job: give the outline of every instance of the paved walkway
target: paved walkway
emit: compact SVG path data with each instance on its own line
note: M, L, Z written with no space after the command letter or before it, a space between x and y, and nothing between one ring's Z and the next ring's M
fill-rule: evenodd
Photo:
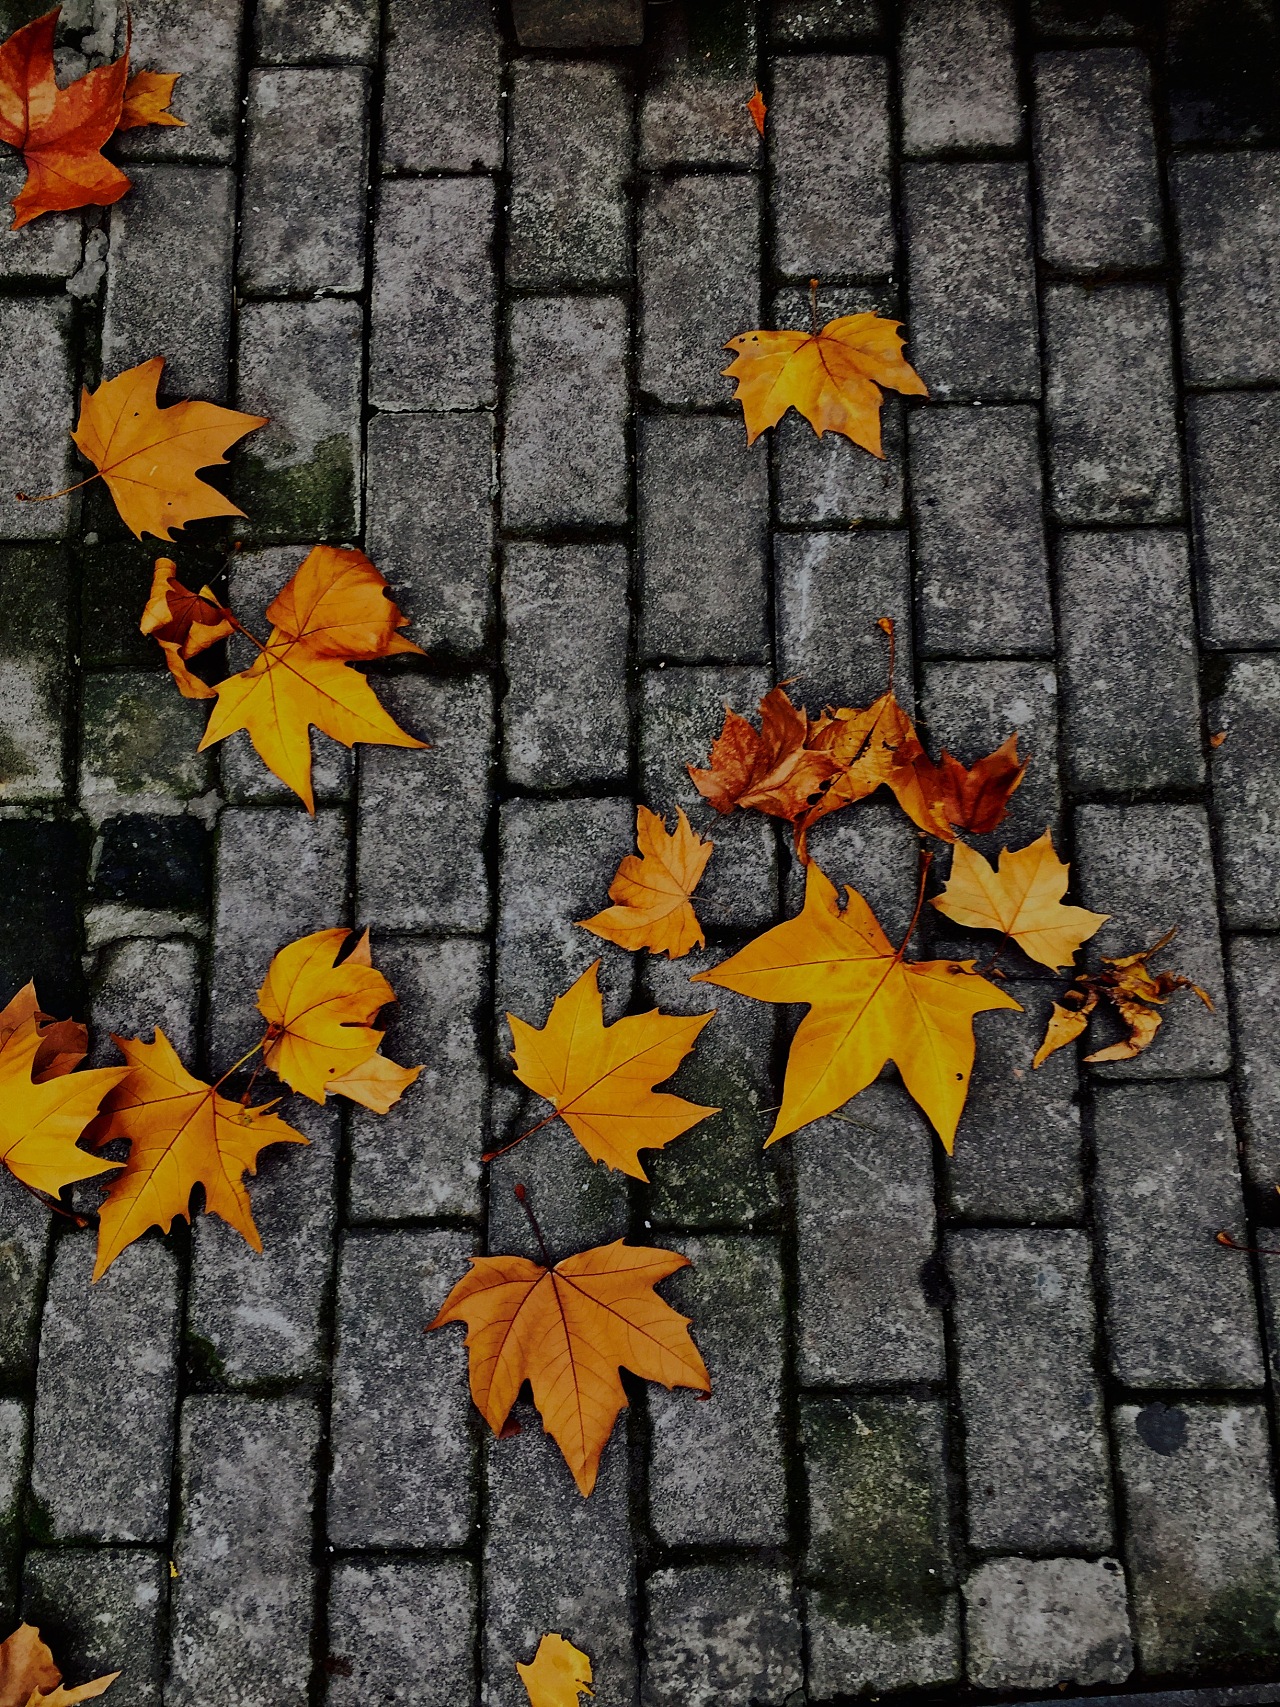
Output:
M1274 19L1260 0L1181 0L1170 10L1073 0L789 0L651 5L643 50L528 54L472 0L137 0L138 63L183 72L176 106L190 126L127 139L135 190L106 216L46 219L0 246L1 996L35 970L46 1008L91 1013L97 1036L161 1024L192 1062L227 1062L251 1029L253 991L276 946L339 921L367 923L401 999L389 1051L427 1071L388 1119L290 1105L312 1148L268 1151L253 1191L264 1256L212 1221L137 1245L90 1291L91 1241L0 1180L0 1615L38 1618L80 1676L124 1665L112 1707L518 1706L515 1661L559 1629L593 1654L601 1707L793 1707L869 1692L1135 1687L1280 1676L1280 1560L1273 1489L1273 1264L1218 1249L1214 1231L1280 1241L1280 843L1280 200ZM951 1165L893 1081L765 1155L759 1147L785 1046L773 1014L577 932L633 838L634 801L684 806L718 842L701 903L716 959L797 903L786 839L760 817L717 821L687 784L729 701L744 711L781 676L811 705L864 703L884 680L879 615L898 621L899 683L939 745L972 759L1016 728L1034 763L1005 829L1016 844L1053 825L1083 903L1114 915L1096 946L1123 953L1180 924L1168 962L1211 990L1217 1012L1179 1002L1153 1050L1123 1068L1027 1070L1048 987L1015 982L1031 1017L980 1020L981 1066ZM244 549L206 523L177 552L192 585L227 565L236 607L258 610L316 540L361 543L390 578L429 656L376 670L386 701L432 752L320 750L314 822L240 744L197 757L204 707L180 699L137 626L151 565L92 486L75 503L20 507L6 495L65 483L77 383L163 353L168 395L218 398L273 419L234 459ZM468 1401L460 1334L420 1331L472 1251L527 1248L514 1180L525 1178L559 1252L627 1233L693 1256L667 1293L694 1316L716 1396L640 1391L586 1503L530 1412L517 1439L488 1442ZM505 1064L507 1008L533 1021L599 952L612 1006L722 1007L678 1087L725 1110L654 1162L648 1190L591 1168L564 1132L547 1132L483 1177L478 1154L527 1117ZM856 305L902 315L931 401L887 408L883 464L792 420L748 454L719 345L756 324L802 322L811 274L825 315ZM915 833L889 802L822 825L815 853L899 926L910 909ZM108 49L109 5L67 0L74 43ZM743 110L757 78L771 107L764 147ZM39 7L0 0L6 29Z

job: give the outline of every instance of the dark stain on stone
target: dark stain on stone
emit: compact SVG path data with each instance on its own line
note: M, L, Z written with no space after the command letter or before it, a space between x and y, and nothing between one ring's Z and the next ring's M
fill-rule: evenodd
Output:
M918 1274L925 1302L929 1308L940 1309L949 1307L954 1301L954 1289L940 1254L934 1252L922 1264Z
M1151 1450L1163 1456L1172 1455L1186 1443L1187 1421L1184 1410L1156 1401L1140 1410L1135 1418L1135 1429L1143 1443Z

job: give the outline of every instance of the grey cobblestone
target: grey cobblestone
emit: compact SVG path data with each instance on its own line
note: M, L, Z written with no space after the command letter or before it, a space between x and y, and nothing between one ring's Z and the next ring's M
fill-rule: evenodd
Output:
M328 1610L330 1646L334 1655L347 1660L351 1671L334 1669L328 1681L328 1707L352 1707L371 1698L426 1707L450 1707L471 1696L475 1686L474 1644L477 1613L474 1566L467 1560L447 1558L427 1561L355 1562L340 1564L333 1573ZM423 1631L431 1631L430 1641L424 1644Z
M917 565L917 615L920 649L927 655L1052 654L1054 641L1042 507L1039 425L1035 411L1025 408L920 410L912 411L909 426L913 518Z
M1187 435L1192 506L1197 551L1202 630L1206 646L1217 648L1280 644L1280 595L1269 567L1280 555L1280 526L1276 502L1278 496L1272 450L1280 423L1280 398L1273 394L1191 397L1187 406Z
M119 811L175 813L208 788L211 778L211 760L197 750L208 717L203 704L176 696L171 679L152 672L117 672L86 675L84 680L79 781L80 804L95 823Z
M1205 776L1198 685L1198 666L1188 547L1182 532L1132 531L1064 534L1058 543L1058 576L1064 721L1070 785L1082 792L1201 787ZM1148 691L1151 682L1161 683L1158 697Z
M16 1188L0 1193L0 1377L10 1384L28 1380L35 1366L38 1341L40 1304L50 1233L48 1213L28 1194Z
M83 251L83 238L80 220L64 216L58 219L38 220L16 232L6 228L0 240L0 277L7 281L23 279L62 281L71 276L80 264ZM26 179L26 168L20 160L7 157L0 165L0 201L11 203Z
M118 1066L121 1060L110 1035L149 1036L157 1026L162 1028L180 1057L189 1063L194 1057L199 996L199 964L195 944L185 940L140 939L112 944L102 951L94 976L91 1012L91 1065Z
M1026 167L1013 163L910 165L904 172L905 210L910 259L909 325L913 363L936 399L1022 400L1038 397L1040 386L1036 308Z
M506 280L511 285L544 289L565 281L602 286L625 283L630 255L628 208L623 186L630 167L630 100L620 70L602 63L517 62L511 93L511 136L509 166L512 182L507 231Z
M1265 1660L1274 1666L1280 1643L1274 1613L1280 1587L1267 1426L1261 1406L1194 1403L1165 1405L1158 1402L1146 1407L1121 1406L1114 1415L1115 1436L1128 1516L1127 1560L1133 1600L1135 1633L1146 1676L1196 1676L1228 1661Z
M1280 658L1273 654L1254 654L1230 660L1221 693L1208 708L1209 729L1227 737L1211 754L1214 801L1217 816L1224 913L1229 928L1267 928L1280 923L1280 877L1276 870L1277 821L1274 800L1280 756Z
M1183 366L1189 384L1222 386L1280 379L1280 332L1269 309L1280 289L1280 220L1280 156L1273 152L1189 155L1175 160L1170 169L1171 194L1177 221L1182 269L1180 290Z
M461 409L492 406L495 395L495 286L491 251L496 189L487 178L434 178L382 182L377 207L369 366L369 401L377 408L398 410Z
M816 715L823 705L864 706L884 692L888 684L888 647L877 623L882 616L892 619L900 636L909 635L911 622L909 543L905 530L856 534L819 533L777 536L775 543L777 654L781 678L797 678L792 694ZM904 647L894 689L906 706L914 701L909 662Z
M503 704L503 757L507 776L517 787L550 788L592 783L619 784L627 768L629 723L626 693L626 664L630 619L628 604L629 555L622 545L564 545L513 544L506 549L503 582L504 656L508 685Z
M57 538L67 530L67 509L64 503L32 504L18 502L12 495L19 490L34 494L54 493L82 476L72 474L71 444L68 435L73 423L70 354L70 305L56 300L21 298L0 301L0 401L8 419L24 421L25 431L7 435L0 449L0 538L15 540Z
M301 10L289 0L258 0L254 16L256 58L263 63L297 63L310 61L369 62L377 57L379 15L376 0L321 0Z
M803 1677L801 1637L788 1574L746 1562L661 1570L649 1578L646 1660L642 1698L645 1707L747 1707L760 1700L784 1701L800 1697Z
M181 1707L204 1707L212 1679L226 1707L306 1707L316 1577L311 1562L315 1470L320 1441L319 1417L311 1400L299 1397L260 1399L200 1395L188 1397L183 1409L180 1449L180 1517L173 1545L176 1575L171 1586L170 1658L164 1697Z
M770 37L775 44L802 45L820 41L855 42L875 35L883 25L881 0L770 0Z
M240 91L240 48L245 8L242 0L201 0L198 28L193 28L190 0L156 0L135 18L130 15L132 64L179 74L172 110L186 122L184 127L141 127L114 142L123 159L213 161L224 165L234 158ZM124 51L126 31L122 10L118 8L117 51Z
M761 301L759 270L760 192L754 177L721 175L683 176L653 182L641 203L638 275L640 300L639 381L642 389L668 404L711 406L726 402L732 395L731 382L720 375L733 356L723 347L729 338L760 326Z
M1228 962L1236 1035L1240 1090L1244 1119L1243 1167L1247 1181L1265 1191L1280 1182L1280 1067L1272 1044L1280 1024L1280 941L1270 936L1236 936L1228 939Z
M66 1680L85 1681L116 1670L124 1674L113 1687L125 1707L160 1707L162 1683L162 1622L167 1590L166 1563L158 1553L139 1549L66 1549L28 1552L23 1570L23 1615L26 1620L57 1634L56 1658Z
M1101 1395L1094 1371L1094 1316L1088 1235L1072 1230L1003 1229L957 1233L947 1244L947 1261L956 1292L955 1325L961 1402L964 1410L969 1543L976 1548L1006 1551L1105 1551L1113 1542L1109 1468Z
M1107 1304L1107 1330L1111 1368L1130 1387L1253 1387L1264 1381L1256 1308L1246 1268L1215 1244L1216 1231L1226 1228L1244 1243L1243 1208L1230 1107L1225 1087L1216 1083L1114 1087L1099 1091L1095 1104L1096 1181Z
M1054 267L1081 272L1160 265L1164 250L1158 167L1152 125L1150 70L1142 53L1127 47L1046 54L1036 56L1034 137L1041 206L1040 248L1043 258Z
M918 887L919 839L915 828L886 792L871 801L858 804L855 810L833 814L815 826L807 839L811 857L836 885L851 884L867 899L889 938L901 941L911 921ZM803 908L806 873L792 846L784 845L784 902L787 913L797 913Z
M776 265L782 274L797 278L888 275L893 269L896 249L891 210L887 65L881 58L819 55L776 60L771 121L768 137L773 163L774 242Z
M45 549L0 548L0 603L6 618L0 641L0 802L10 805L19 802L58 799L64 792L65 711L68 703L69 577L64 560Z
M166 363L162 380L166 401L193 395L225 402L228 390L232 260L235 231L235 179L229 170L192 166L134 166L131 193L112 209L102 347L104 377L162 354Z
M1086 1560L1073 1558L1033 1560L1016 1558L989 1560L967 1581L964 1592L969 1677L985 1689L1043 1689L1071 1684L1120 1685L1133 1670L1134 1657L1123 1570L1115 1559Z
M301 69L289 67L253 71L248 84L248 144L245 164L239 259L239 287L253 294L282 295L305 291L356 291L363 285L367 160L368 74L358 69Z
M812 1123L793 1139L799 1261L798 1364L801 1382L807 1386L888 1386L941 1380L944 1372L943 1321L928 1284L929 1266L937 1261L930 1132L900 1085L876 1084L864 1092L848 1114Z
M694 1266L674 1276L664 1291L675 1308L693 1320L698 1345L711 1377L712 1393L705 1401L686 1390L650 1389L649 1408L652 1424L649 1483L650 1522L664 1545L761 1546L786 1544L786 1477L782 1438L784 1363L781 1260L777 1242L737 1237L683 1238L678 1247Z
M643 655L695 661L710 657L760 663L765 658L768 596L767 466L762 456L744 454L740 424L712 418L659 416L641 422L638 451L638 556L640 568L640 645Z
M646 17L648 74L640 105L640 164L646 168L678 163L753 165L760 159L761 143L745 109L742 87L756 78L755 21L745 7L732 21L736 28L724 31L717 16L674 6Z
M96 1240L90 1232L61 1239L56 1246L43 1314L33 1430L32 1494L43 1512L53 1538L156 1542L167 1536L173 1421L176 1392L175 1345L178 1321L177 1269L172 1253L151 1242L125 1252L89 1292ZM88 1385L100 1401L91 1407L76 1406L75 1396ZM121 1417L130 1419L127 1431L119 1426Z
M1048 374L1045 400L1049 446L1050 487L1054 512L1063 524L1177 521L1182 513L1180 466L1167 298L1162 287L1116 285L1094 288L1063 284L1049 287L1044 296L1044 333ZM1106 363L1096 360L1100 347L1109 351ZM1124 373L1124 385L1115 385L1116 373Z
M1014 47L1014 12L1008 0L908 0L899 44L904 154L915 157L958 151L1016 147L1021 140L1022 122Z
M16 1622L17 1582L17 1538L28 1443L29 1423L26 1404L16 1399L2 1399L0 1403L0 1619Z
M407 171L466 171L500 167L503 155L500 91L500 37L492 6L458 0L389 0L381 150L384 169Z

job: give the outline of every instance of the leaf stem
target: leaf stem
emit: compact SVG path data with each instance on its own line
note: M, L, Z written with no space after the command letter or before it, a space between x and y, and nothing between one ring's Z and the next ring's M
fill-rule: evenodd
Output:
M906 932L896 952L895 959L901 959L917 926L924 902L927 875L933 858L932 851L921 847L920 852L920 868L918 890L914 911Z
M1224 1247L1243 1254L1256 1254L1272 1256L1280 1256L1280 1249L1264 1247L1254 1247L1238 1244L1228 1232L1223 1230L1216 1233L1215 1238L1217 1243Z
M540 1227L529 1200L527 1189L523 1183L515 1183L514 1194L524 1210L541 1251L546 1268L550 1271L555 1267Z
M553 1108L552 1112L516 1138L500 1148L483 1153L481 1158L482 1164L488 1164L510 1151L558 1117L560 1111Z
M242 1066L266 1046L271 1036L270 1026L261 1039L256 1043L217 1079L211 1087L211 1091L215 1092Z
M98 479L102 477L101 471L96 471L83 480L59 491L49 494L29 494L19 491L14 494L16 500L28 502L41 502L59 499L71 494Z
M809 282L809 301L812 336L816 339L819 335L817 307L817 294L819 282L818 278L811 278Z
M223 607L226 611L226 618L237 632L249 640L260 652L265 654L268 649L266 644L261 641L235 617L228 607Z

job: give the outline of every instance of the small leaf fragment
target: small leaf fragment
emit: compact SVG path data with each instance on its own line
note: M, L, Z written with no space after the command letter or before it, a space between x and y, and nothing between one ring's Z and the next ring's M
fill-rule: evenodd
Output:
M133 74L125 88L120 118L116 128L120 132L148 125L171 127L185 127L187 121L178 117L169 110L179 75L143 70Z
M580 1707L582 1692L592 1697L592 1665L588 1656L559 1634L546 1634L541 1639L533 1661L529 1663L516 1662L516 1669L524 1684L531 1707Z
M765 118L768 110L761 91L757 86L751 97L745 104L759 135L764 136Z

